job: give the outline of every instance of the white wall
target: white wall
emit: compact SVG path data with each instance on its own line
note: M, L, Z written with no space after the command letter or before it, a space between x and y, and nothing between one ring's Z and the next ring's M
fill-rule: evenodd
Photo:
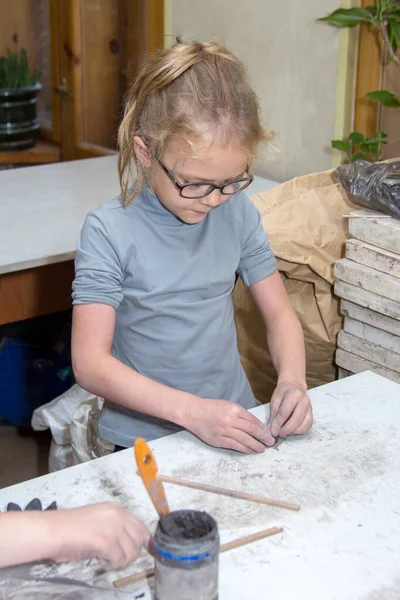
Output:
M259 174L280 181L299 175L331 168L333 160L329 141L334 137L335 117L336 83L339 42L339 30L322 23L317 23L316 19L340 7L340 0L167 0L170 4L170 22L167 26L172 34L180 34L184 39L209 40L214 37L224 40L247 64L251 81L260 99L265 127L278 133L277 144L280 151L261 161L254 170Z

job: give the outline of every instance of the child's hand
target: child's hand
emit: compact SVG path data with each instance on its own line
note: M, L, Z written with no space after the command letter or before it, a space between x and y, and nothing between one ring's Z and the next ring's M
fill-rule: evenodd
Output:
M273 445L274 440L266 425L245 409L239 405L225 400L196 398L190 404L189 413L185 427L209 445L230 449L245 453L257 452L262 453L267 445Z
M281 437L292 434L301 434L305 433L311 428L313 421L312 409L310 399L304 390L300 387L290 382L280 382L276 388L271 398L270 405L270 414L267 426L269 427L271 433L274 438Z
M142 547L151 550L151 534L145 525L127 510L115 503L110 502L91 505L80 508L56 511L47 514L53 521L50 535L54 536L55 546L50 558L57 562L76 561L92 558L98 558L103 565L114 569L126 567L137 558Z

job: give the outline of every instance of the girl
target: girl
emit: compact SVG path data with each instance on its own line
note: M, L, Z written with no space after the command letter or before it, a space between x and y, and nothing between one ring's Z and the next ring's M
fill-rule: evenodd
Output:
M247 82L244 66L225 46L215 43L180 44L145 60L131 88L119 134L119 170L122 194L89 214L78 241L73 298L74 307L72 345L74 374L80 386L106 399L99 424L100 436L118 446L129 447L138 436L151 440L185 428L210 445L246 452L261 452L278 437L306 432L312 425L312 410L306 391L304 343L301 327L289 302L258 212L243 190L252 182L251 161L259 142L269 138L260 124L258 100ZM271 399L269 420L266 425L246 410L257 405L238 356L232 299L236 273L250 289L265 322L269 349L278 374L278 385ZM133 160L138 175L133 189L129 189L130 169Z

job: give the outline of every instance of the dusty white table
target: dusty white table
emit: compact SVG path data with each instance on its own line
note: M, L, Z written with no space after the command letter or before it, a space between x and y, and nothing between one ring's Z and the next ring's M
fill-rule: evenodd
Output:
M73 259L75 252L75 243L86 214L92 209L118 194L117 156L97 158L0 171L0 324L12 322L68 309L71 305L71 284L73 277Z
M73 161L10 170L0 171L0 273L14 272L31 268L65 261L74 257L76 239L87 213L94 208L118 194L117 156L107 156L98 158Z
M300 503L302 509L297 513L170 485L165 485L171 509L196 508L208 510L218 521L222 542L275 525L284 527L283 534L223 554L220 558L220 600L248 600L252 598L327 600L387 600L400 598L400 386L369 371L309 391L314 405L315 426L308 435L286 439L278 448L267 449L263 455L243 456L232 452L210 448L186 432L163 438L151 444L162 473ZM131 510L154 530L157 516L137 475L131 449L122 452L8 488L0 491L0 511L11 501L24 505L34 497L39 497L46 505L55 499L60 507L70 507L103 500L115 500ZM138 571L150 565L151 559L145 556L124 572L97 574L95 561L90 564L57 565L39 564L28 569L30 577L64 576L106 587L116 578ZM146 600L151 598L149 582L128 587L128 594L120 595L86 589L82 598L134 598L143 593ZM47 598L43 590L35 597L31 583L29 598ZM254 409L255 414L264 419L265 406ZM0 571L0 580L7 576Z

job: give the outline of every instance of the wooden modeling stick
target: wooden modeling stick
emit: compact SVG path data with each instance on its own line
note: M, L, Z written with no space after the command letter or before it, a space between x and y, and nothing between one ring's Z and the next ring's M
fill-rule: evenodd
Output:
M367 215L361 214L346 214L341 216L344 218L352 218L369 219L373 219L380 218L378 219L385 218L392 218L390 215L380 214Z
M197 489L208 492L253 502L277 507L295 511L299 511L300 507L298 504L294 504L266 497L253 495L242 492L201 483L178 479L160 474L157 479L163 482L190 488Z
M300 505L291 503L262 496L258 496L238 491L205 484L198 482L193 482L159 474L156 479L161 482L162 482L204 491L217 494L262 504L282 508L289 510L297 511L300 509Z
M263 539L283 532L283 528L279 527L273 527L250 535L235 539L230 542L221 545L220 552L225 552L251 543ZM117 589L145 579L154 575L154 568L151 568L131 576L126 577L115 580L113 584Z

